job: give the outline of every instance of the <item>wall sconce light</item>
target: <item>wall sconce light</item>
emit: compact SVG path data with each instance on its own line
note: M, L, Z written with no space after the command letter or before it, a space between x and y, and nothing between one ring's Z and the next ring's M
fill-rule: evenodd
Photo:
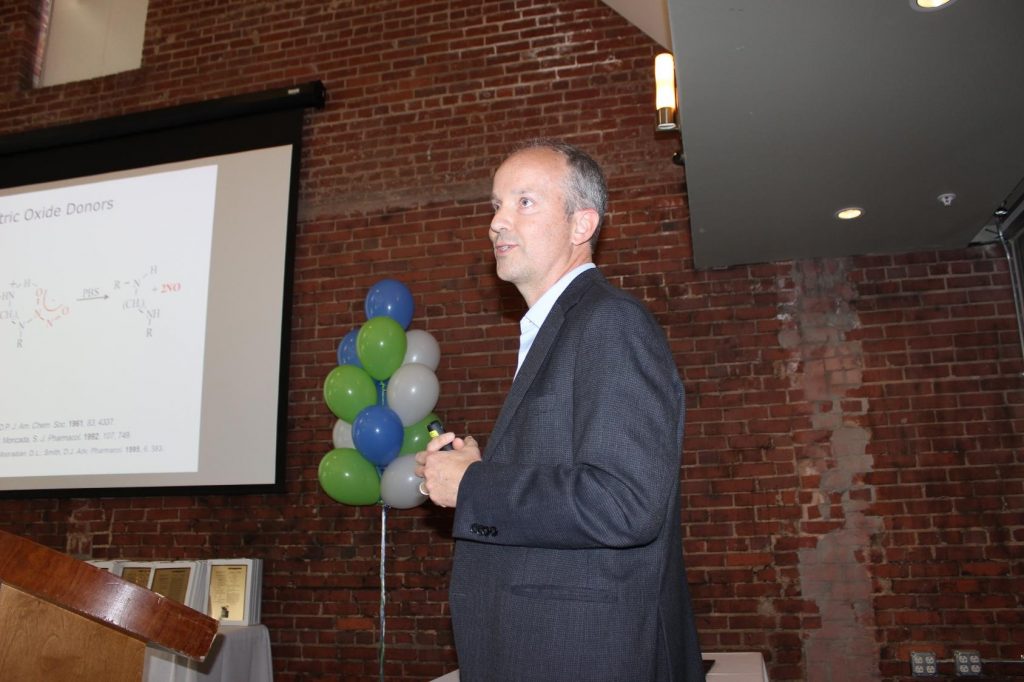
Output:
M657 116L657 130L662 131L678 130L678 125L676 121L676 97L674 59L672 53L660 53L655 59L656 102Z

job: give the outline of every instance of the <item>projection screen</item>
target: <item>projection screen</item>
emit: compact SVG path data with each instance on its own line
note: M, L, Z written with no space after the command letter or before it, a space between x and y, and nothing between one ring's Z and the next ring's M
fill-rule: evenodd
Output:
M0 494L113 491L136 494L277 490L282 483L292 251L303 111L309 100L288 100L300 89L291 89L270 105L241 98L0 140ZM313 104L322 104L322 90L313 87Z

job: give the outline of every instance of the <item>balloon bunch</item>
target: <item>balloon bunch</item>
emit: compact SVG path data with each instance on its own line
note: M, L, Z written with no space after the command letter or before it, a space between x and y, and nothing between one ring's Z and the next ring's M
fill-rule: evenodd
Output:
M414 474L415 464L413 454L424 449L430 438L425 426L438 417L432 412L439 396L439 384L435 374L440 358L440 349L432 335L422 330L407 330L413 318L413 298L407 287L396 280L384 279L371 286L365 300L366 323L348 333L340 342L337 353L338 366L331 370L324 382L324 397L329 408L338 419L333 430L333 448L322 458L318 471L319 484L332 499L350 505L371 505L380 502L392 507L407 509L420 505L427 499L418 489L421 479Z

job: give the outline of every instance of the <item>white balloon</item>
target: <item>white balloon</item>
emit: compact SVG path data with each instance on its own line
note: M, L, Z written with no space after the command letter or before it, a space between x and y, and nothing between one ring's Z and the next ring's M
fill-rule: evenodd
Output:
M411 426L424 418L435 408L439 395L439 383L434 372L428 366L417 363L409 363L398 368L389 380L387 392L387 404L399 417L403 427Z
M339 418L334 426L332 437L334 448L351 448L355 449L354 443L352 439L352 425Z
M433 371L437 369L440 359L440 348L436 340L430 333L423 330L410 330L406 332L407 346L403 364L416 363L425 365Z
M394 508L406 509L421 505L428 497L420 493L418 486L424 480L415 475L414 471L416 467L415 455L409 454L395 458L387 467L381 477L381 498L384 503Z

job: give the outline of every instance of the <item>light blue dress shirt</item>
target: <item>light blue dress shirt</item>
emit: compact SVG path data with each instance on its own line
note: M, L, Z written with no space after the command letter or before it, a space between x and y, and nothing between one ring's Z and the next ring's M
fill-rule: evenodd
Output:
M596 267L594 263L586 263L568 272L544 293L526 313L520 322L521 333L516 375L521 367L534 341L539 330L552 308L555 302L576 277L585 271Z

